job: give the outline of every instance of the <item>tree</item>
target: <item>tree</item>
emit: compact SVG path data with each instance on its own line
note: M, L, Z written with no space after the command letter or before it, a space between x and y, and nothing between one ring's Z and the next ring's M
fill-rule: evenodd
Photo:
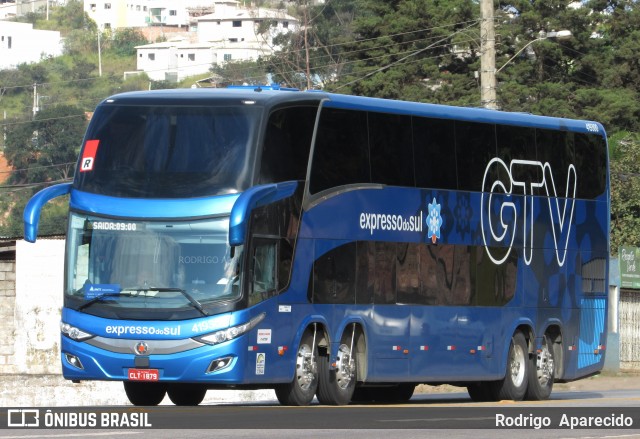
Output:
M230 61L220 65L216 64L211 67L210 71L217 77L216 82L229 85L239 85L243 84L256 85L261 85L266 83L267 73L262 60L256 61Z
M14 170L9 180L12 184L39 183L67 180L73 176L73 170L80 148L86 125L84 113L80 108L69 106L61 106L43 110L38 113L32 122L18 123L8 126L5 153L5 157Z
M477 69L479 42L479 9L477 3L467 0L441 1L437 0L391 1L376 0L372 1L356 0L354 4L357 14L353 22L353 32L356 38L342 47L345 67L335 83L327 88L345 93L398 99L459 104L479 103L479 93L474 75Z
M611 250L613 254L617 253L618 248L623 245L640 246L640 137L639 133L620 132L610 138L611 152L611 163L610 167L611 181Z
M304 88L319 87L324 88L340 74L344 66L342 55L344 43L352 40L352 23L355 16L355 0L334 0L320 5L313 6L306 2L300 2L293 13L301 18L301 29L297 32L284 33L275 37L273 41L275 46L279 48L274 55L263 60L263 64L276 82L293 87ZM259 32L267 32L269 23L265 23Z
M144 36L139 30L128 28L124 28L122 29L117 29L114 34L111 44L111 49L117 56L136 56L136 48L134 47L147 44L148 42Z

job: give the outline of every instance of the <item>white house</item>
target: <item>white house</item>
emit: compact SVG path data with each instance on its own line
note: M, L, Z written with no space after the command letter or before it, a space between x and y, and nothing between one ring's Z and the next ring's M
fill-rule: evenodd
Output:
M179 81L187 77L197 75L208 70L212 64L217 62L216 54L212 49L211 45L178 41L151 44L137 47L137 70L146 72L150 79L158 81L165 80L174 82Z
M7 18L11 18L17 16L17 6L15 2L16 1L0 0L0 20L3 20Z
M150 8L150 25L158 25L189 28L192 18L214 12L214 0L182 0L180 3L173 0L152 0Z
M149 23L150 5L154 2L151 0L84 0L84 10L93 21L95 21L100 29L112 29L132 27L141 27L145 26Z
M277 34L296 30L300 24L298 20L282 11L262 8L241 8L238 1L216 1L214 13L193 18L197 27L197 43L175 42L157 43L137 47L137 70L146 72L152 80L181 80L187 77L209 72L211 65L238 60L254 60L271 54L277 49L273 44L273 39Z
M33 29L33 25L29 23L20 23L0 20L0 69L6 69L15 68L18 64L38 62L44 57L54 57L62 54L62 48L60 32L56 31L42 30Z
M179 1L171 0L84 0L84 10L92 20L96 22L101 29L109 28L114 29L132 27L157 26L182 27L188 29L192 17L214 11L213 0L183 0Z

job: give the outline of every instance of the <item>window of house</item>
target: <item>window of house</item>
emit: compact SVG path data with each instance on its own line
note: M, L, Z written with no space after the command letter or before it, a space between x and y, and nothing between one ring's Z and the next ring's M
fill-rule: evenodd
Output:
M177 14L177 10L169 10L169 15L172 16L176 16Z
M231 61L232 57L232 55L230 54L224 54L223 57L224 61Z
M283 21L282 26L283 24L283 28L288 28L289 24L289 22L287 21Z
M238 39L236 38L229 38L229 42L234 43L238 42Z
M148 54L148 58L150 61L154 61L155 59L155 53L150 53Z
M94 3L95 4L90 4L90 7L91 11L95 12L96 8L96 4Z
M136 5L136 11L140 11L141 9L140 5Z
M13 37L9 36L7 38L7 48L10 49L12 48L12 38Z
M104 29L111 29L111 24L109 23L104 23Z
M192 53L188 54L188 60L191 61L195 61L195 53Z
M104 9L111 9L111 3L105 3L104 5Z
M232 27L242 27L242 21L240 20L236 20L232 21Z

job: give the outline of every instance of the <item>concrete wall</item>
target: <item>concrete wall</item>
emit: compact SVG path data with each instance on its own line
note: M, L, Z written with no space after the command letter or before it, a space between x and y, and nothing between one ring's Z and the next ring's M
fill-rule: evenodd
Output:
M621 290L620 294L619 311L620 356L620 369L625 370L640 371L640 291L636 290Z
M15 305L15 262L10 261L8 262L0 262L0 299L1 303L0 308L0 374L4 374L15 373L14 361L15 355L14 341L15 337L14 313Z

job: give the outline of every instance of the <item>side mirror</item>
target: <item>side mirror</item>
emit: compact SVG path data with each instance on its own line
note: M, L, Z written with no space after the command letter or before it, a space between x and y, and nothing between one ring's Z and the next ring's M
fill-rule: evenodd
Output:
M49 201L55 198L69 194L71 190L71 183L62 183L44 189L35 194L29 201L26 206L23 213L24 231L24 236L25 240L32 243L36 241L40 215L43 206Z

